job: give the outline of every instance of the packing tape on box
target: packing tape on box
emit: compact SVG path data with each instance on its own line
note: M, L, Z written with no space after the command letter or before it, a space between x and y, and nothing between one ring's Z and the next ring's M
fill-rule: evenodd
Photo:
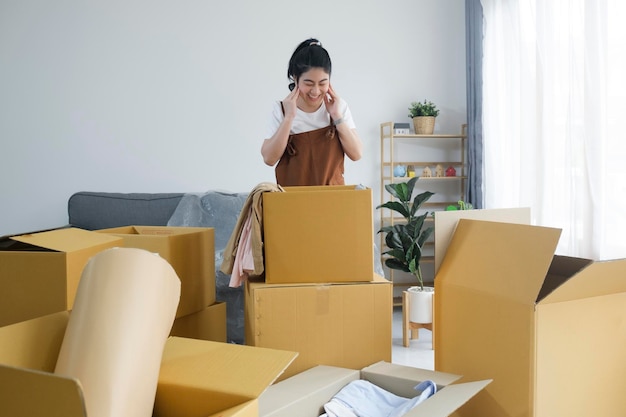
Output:
M89 417L150 416L153 408L163 350L174 320L180 297L180 281L171 265L157 254L135 248L113 248L99 253L90 259L83 271L57 363L55 373L76 378L80 381L83 389L87 412Z

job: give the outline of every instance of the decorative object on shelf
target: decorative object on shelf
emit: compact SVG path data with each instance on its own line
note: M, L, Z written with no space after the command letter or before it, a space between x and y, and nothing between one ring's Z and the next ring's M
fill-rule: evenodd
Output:
M452 177L456 176L456 169L452 166L450 166L446 169L445 174L448 177Z
M385 188L395 199L378 206L377 209L387 208L401 215L407 222L382 227L378 233L386 233L385 240L388 250L382 254L391 256L385 260L385 265L390 268L410 273L418 280L419 289L424 290L424 285L420 263L422 255L422 248L424 244L434 231L434 226L424 227L424 221L431 214L427 211L422 214L417 214L422 204L430 199L435 194L429 191L425 191L412 198L415 185L419 177L413 177L406 182L400 183L385 184Z
M442 177L444 176L444 172L443 167L441 164L437 164L435 172L435 176L438 177Z
M410 134L410 127L409 123L394 123L393 127L395 136L396 135L406 135Z
M416 173L415 172L415 167L412 165L408 165L407 168L407 175L410 179L411 178L415 177Z
M432 170L427 166L423 169L422 173L422 177L428 177L428 178L432 177Z
M409 108L409 113L408 117L413 119L414 129L416 134L425 134L429 135L434 133L435 119L439 115L439 111L434 103L430 101L425 100L422 102L412 102Z
M404 177L406 173L406 167L403 165L396 165L393 171L395 177Z
M446 207L446 211L465 210L470 210L474 209L473 205L470 203L465 202L462 200L460 200L456 203L459 205L449 205Z

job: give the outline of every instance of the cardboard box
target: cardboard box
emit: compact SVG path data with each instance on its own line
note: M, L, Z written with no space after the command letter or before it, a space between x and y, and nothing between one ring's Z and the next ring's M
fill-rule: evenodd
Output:
M608 416L626 415L626 400L622 392L626 382L626 326L626 260L595 262L590 260L554 255L561 230L534 226L461 219L458 225L435 280L436 293L435 306L437 321L435 367L438 371L459 373L470 379L493 378L494 382L458 411L458 415L494 417Z
M23 417L53 415L71 417L86 417L86 413L81 386L78 380L53 374L69 317L69 313L64 311L0 328L0 401L0 416Z
M265 254L265 282L270 283L312 283L369 281L374 271L373 214L372 189L358 189L354 186L310 186L308 187L285 187L285 192L265 193L263 197L263 219Z
M228 416L249 417L258 417L258 396L295 357L295 353L201 340L172 337L166 341L155 402L154 417ZM54 314L0 328L0 415L15 417L47 416L86 417L82 388L78 380L57 375L53 373L69 317L68 311Z
M392 324L392 283L380 276L374 275L372 282L360 283L314 284L285 284L247 283L245 290L245 342L249 345L299 352L298 357L279 379L286 378L320 364L359 369L374 362L391 360Z
M217 302L199 312L195 313L175 319L172 328L170 335L175 336L205 340L220 342L227 342L226 312L226 302Z
M181 296L176 316L178 318L201 311L207 306L216 302L215 285L215 263L214 228L189 227L133 226L122 227L98 230L98 232L124 238L124 246L144 249L158 254L172 265L181 281Z
M108 248L124 246L123 240L117 237L107 236L76 228L65 228L16 236L5 237L0 240L0 326L11 324L60 311L65 311L72 308L77 288L84 266L92 256Z
M431 380L437 384L437 393L418 405L403 416L408 417L426 416L431 417L446 417L489 384L491 380L478 381L459 384L451 384L461 376L383 362L379 362L359 370L354 370L336 367L318 366L270 386L259 398L259 417L318 417L324 412L323 407L331 398L347 384L358 379L366 380L391 393L407 398L413 398L419 393L412 388L424 380Z
M155 403L154 417L244 416L249 417L258 417L258 397L295 358L297 353L278 350L258 348L234 344L195 340L175 337L168 340L164 351Z

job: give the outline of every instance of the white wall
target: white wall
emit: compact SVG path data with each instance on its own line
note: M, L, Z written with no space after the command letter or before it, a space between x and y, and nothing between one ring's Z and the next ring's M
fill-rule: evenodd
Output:
M360 0L293 2L279 0L183 1L94 1L0 0L0 235L57 227L67 223L67 200L75 191L156 192L200 192L210 190L248 191L261 181L274 181L273 168L263 165L260 149L271 102L287 95L287 62L296 44L310 36L319 37L333 59L332 83L338 92L350 105L365 146L365 156L357 163L346 161L346 183L361 183L374 188L375 205L379 203L379 123L387 121L409 122L407 108L411 101L427 99L436 102L442 111L437 122L438 133L457 132L466 120L464 0Z

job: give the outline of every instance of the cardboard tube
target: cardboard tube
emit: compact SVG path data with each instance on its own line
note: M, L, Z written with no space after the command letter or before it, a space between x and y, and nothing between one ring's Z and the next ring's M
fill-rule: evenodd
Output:
M82 385L88 417L151 417L163 350L174 320L180 296L180 281L171 265L157 254L135 248L113 248L99 253L90 259L83 271L55 370L57 374L77 378Z

